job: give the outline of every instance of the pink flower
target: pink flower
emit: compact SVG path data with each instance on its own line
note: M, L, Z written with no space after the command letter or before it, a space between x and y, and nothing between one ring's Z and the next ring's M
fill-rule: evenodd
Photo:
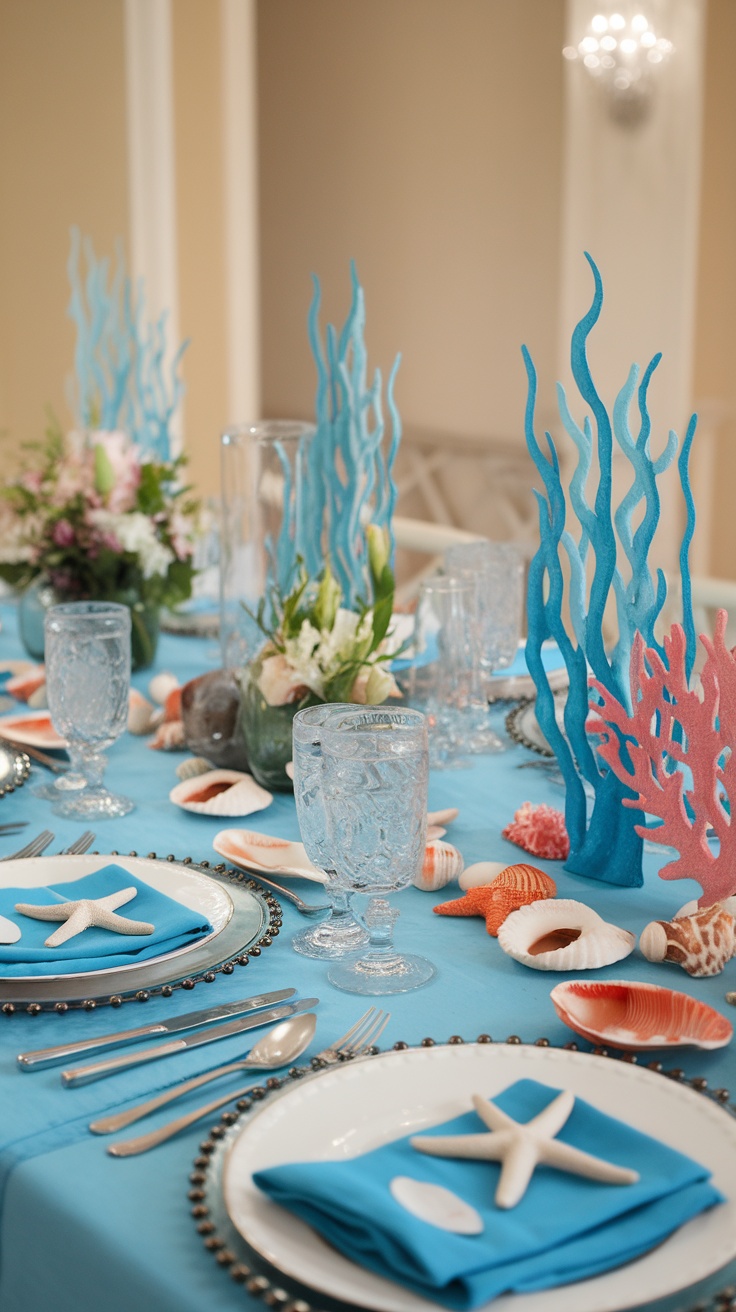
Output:
M54 544L61 548L66 548L72 546L75 541L75 534L72 526L67 519L60 519L54 526L52 536Z
M43 480L41 472L37 470L27 470L22 475L20 481L22 486L31 493L36 494L41 490Z
M277 653L265 658L262 663L260 675L257 682L258 687L268 705L277 706L294 703L306 695L308 689L300 679L283 653Z
M115 484L105 499L106 506L112 513L124 513L134 508L141 475L139 451L123 431L113 431L99 430L90 434L90 441L93 447L97 445L103 446L115 476Z

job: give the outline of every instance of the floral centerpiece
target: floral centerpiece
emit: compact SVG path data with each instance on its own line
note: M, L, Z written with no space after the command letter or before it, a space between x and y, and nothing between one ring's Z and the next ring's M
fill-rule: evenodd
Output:
M255 660L243 672L243 724L251 771L266 787L289 788L285 766L291 758L291 723L296 712L306 706L327 702L347 702L379 704L400 690L386 665L396 654L387 638L393 608L394 578L389 561L389 544L387 531L374 525L367 527L368 560L372 600L359 602L356 610L344 608L342 592L328 561L316 580L310 580L300 561L296 582L285 598L275 588L252 616L266 639Z
M0 505L0 578L25 592L26 604L21 599L21 636L34 657L43 655L42 633L38 621L39 604L90 599L123 602L131 607L134 668L151 664L155 653L160 607L174 607L189 598L194 571L192 559L199 507L181 480L182 458L163 460L147 455L121 431L63 432L55 426L36 450L36 458L3 490Z

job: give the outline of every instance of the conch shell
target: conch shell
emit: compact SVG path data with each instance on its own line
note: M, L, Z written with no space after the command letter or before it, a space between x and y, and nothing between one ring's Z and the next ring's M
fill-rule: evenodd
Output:
M519 864L507 867L488 885L474 887L467 891L464 897L448 903L441 904L433 909L440 914L457 916L472 915L482 915L485 919L487 932L496 937L501 926L511 912L537 901L554 897L556 893L556 884L546 873L531 865Z
M736 920L719 902L692 915L680 916L669 922L655 921L647 925L640 936L639 947L646 958L653 962L666 960L680 964L691 976L711 976L720 973L726 963L736 952Z
M508 915L498 931L498 941L506 953L531 968L542 970L571 971L599 968L622 959L630 954L635 944L635 935L605 921L590 907L574 900L555 900L549 899L524 906Z
M425 891L437 891L459 875L464 867L463 857L455 847L438 839L434 839L426 844L424 861L421 872L412 880L414 886Z

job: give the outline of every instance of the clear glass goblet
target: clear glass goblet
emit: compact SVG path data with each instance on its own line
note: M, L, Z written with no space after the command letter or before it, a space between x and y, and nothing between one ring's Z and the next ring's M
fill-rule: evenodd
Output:
M337 884L327 835L322 788L322 763L321 730L325 723L342 712L361 709L353 704L330 703L306 708L295 715L293 723L293 772L294 794L301 836L308 858L326 874L325 890L330 904L330 912L325 920L296 934L292 939L292 947L303 955L320 959L334 959L362 948L369 942L368 934L355 918L349 905L352 893Z
M477 542L455 544L446 550L444 558L447 571L469 570L478 577L481 638L481 663L489 695L493 696L492 677L494 673L511 665L516 655L521 634L523 613L524 556L514 543L482 540Z
M424 957L399 953L393 945L393 924L398 914L383 895L405 888L422 868L425 850L429 755L426 719L418 710L395 710L384 707L368 707L331 717L322 728L322 783L328 842L336 869L335 882L348 891L373 894L364 918L371 938L367 953L334 963L327 972L330 983L343 990L366 995L396 994L416 988L431 980L436 968Z
M131 618L128 606L111 603L85 601L52 606L45 616L45 658L47 693L50 716L55 729L67 740L71 771L59 779L58 798L54 805L55 813L65 817L92 819L124 816L134 808L130 799L112 794L101 783L107 761L103 753L124 731L127 725L131 654Z

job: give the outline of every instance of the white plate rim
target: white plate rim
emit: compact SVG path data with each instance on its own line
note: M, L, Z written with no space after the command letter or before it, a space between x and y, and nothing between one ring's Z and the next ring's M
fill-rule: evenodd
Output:
M701 1132L701 1143L683 1146L712 1170L714 1182L727 1195L726 1183L736 1178L736 1120L704 1095L631 1063L555 1048L469 1044L390 1052L337 1067L278 1092L250 1116L228 1147L222 1170L222 1198L231 1223L249 1245L282 1274L331 1297L374 1312L436 1312L437 1304L354 1265L320 1239L307 1225L266 1199L252 1184L251 1169L296 1158L285 1135L284 1115L293 1118L301 1102L312 1103L307 1150L300 1157L326 1156L314 1119L315 1106L330 1122L329 1133L338 1138L346 1128L335 1120L335 1097L354 1114L356 1092L369 1099L375 1112L377 1074L400 1069L403 1119L398 1132L436 1123L466 1107L451 1098L434 1105L434 1115L407 1108L406 1074L416 1070L423 1095L429 1088L437 1097L437 1076L455 1068L453 1079L462 1079L462 1063L479 1061L490 1096L522 1077L546 1079L588 1098L610 1114L621 1115L620 1090L641 1085L646 1095L636 1106L630 1123L678 1147L662 1108L669 1109L689 1131L694 1120ZM736 1253L736 1198L694 1219L645 1256L598 1277L529 1294L506 1294L486 1306L485 1312L622 1312L687 1288L722 1268ZM397 1126L373 1122L372 1131L354 1126L350 1138L355 1154L397 1135ZM333 1102L325 1107L326 1080L332 1084ZM344 1097L344 1086L353 1082L352 1097ZM704 1150L702 1130L711 1132ZM435 1066L429 1081L425 1066Z
M203 912L213 925L212 933L165 953L140 961L114 967L106 966L94 971L84 971L59 974L3 975L0 962L0 985L7 983L20 984L43 980L52 983L77 980L93 980L100 975L109 975L141 969L182 957L215 939L226 927L233 915L234 904L226 888L195 869L180 862L162 862L154 859L113 854L60 854L56 856L45 856L0 862L0 882L3 887L44 887L50 883L69 882L75 877L81 878L114 863L152 887L193 910ZM23 883L22 874L39 875L32 882ZM181 881L178 892L170 886L172 877ZM54 871L53 878L43 872L52 866ZM68 866L70 874L63 871Z

